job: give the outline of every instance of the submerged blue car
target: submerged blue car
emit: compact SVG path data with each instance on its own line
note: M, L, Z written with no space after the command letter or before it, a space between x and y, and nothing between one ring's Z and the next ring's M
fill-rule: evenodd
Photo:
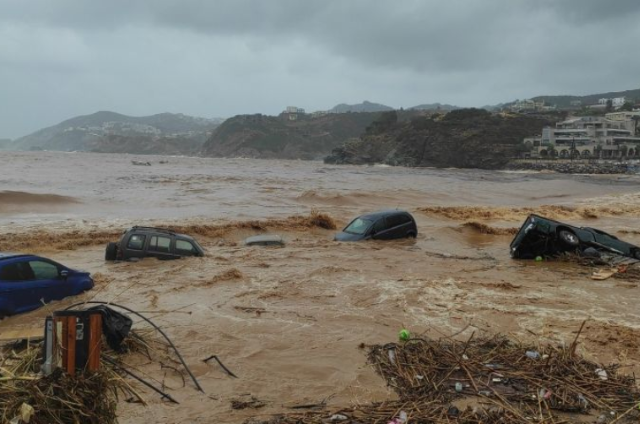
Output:
M49 259L33 255L0 253L0 317L16 314L36 309L53 300L59 300L69 296L77 295L93 287L94 283L89 273L71 269Z

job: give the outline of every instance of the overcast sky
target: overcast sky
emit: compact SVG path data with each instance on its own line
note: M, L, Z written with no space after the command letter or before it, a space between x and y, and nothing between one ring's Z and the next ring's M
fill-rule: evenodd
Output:
M482 106L545 94L584 94L640 88L640 0L387 0L253 0L172 0L0 0L0 137L17 137L74 116L106 109L135 116L174 111L203 117L225 117L245 113L276 114L289 104L312 111L327 109L340 102L353 103L368 100L398 107L437 102L468 106Z

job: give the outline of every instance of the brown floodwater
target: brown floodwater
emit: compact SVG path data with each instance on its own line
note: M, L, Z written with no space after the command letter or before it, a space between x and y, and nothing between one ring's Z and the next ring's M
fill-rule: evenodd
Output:
M509 233L532 211L580 225L591 225L639 244L640 197L639 176L591 176L448 169L419 169L366 166L329 166L318 162L196 158L37 152L3 153L0 180L0 244L6 248L20 246L97 275L97 287L87 294L0 322L0 330L39 327L46 313L76 301L90 299L117 302L147 313L171 336L203 386L205 395L156 362L129 358L139 372L166 385L180 405L164 403L143 387L137 387L150 405L119 403L120 423L153 422L163 423L234 422L290 411L292 406L327 401L330 408L394 397L367 363L365 352L358 345L393 342L401 328L432 337L503 333L527 342L571 343L583 320L588 320L581 338L580 352L597 361L621 363L628 371L640 371L640 300L638 281L631 276L598 281L589 278L593 270L572 263L513 261L508 256ZM161 224L218 225L226 229L199 237L207 256L170 262L105 263L103 240L96 236L100 231L116 231L134 223ZM287 227L284 217L307 214L312 210L330 214L341 226L361 212L398 207L414 213L420 230L417 239L391 242L339 243L332 241L334 231L317 228ZM259 219L280 224L269 227L287 240L285 248L244 247L241 240L260 231L247 226L236 228L228 223ZM253 396L265 404L259 409L232 410L231 400L247 400ZM230 378L214 363L201 361L215 353L239 378ZM484 235L473 221L501 231ZM132 160L151 162L151 166L132 165Z

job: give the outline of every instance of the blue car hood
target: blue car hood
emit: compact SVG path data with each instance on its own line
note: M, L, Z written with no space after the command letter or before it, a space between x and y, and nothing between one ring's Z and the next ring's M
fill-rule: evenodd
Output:
M337 241L341 241L345 242L352 241L359 241L367 239L368 237L361 235L353 234L344 232L340 232L335 235L334 240Z

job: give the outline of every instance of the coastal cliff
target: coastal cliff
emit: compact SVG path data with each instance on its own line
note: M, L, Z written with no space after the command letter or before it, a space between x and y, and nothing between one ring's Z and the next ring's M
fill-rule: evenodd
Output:
M329 114L320 116L298 115L293 120L289 115L271 116L258 114L252 115L239 115L228 119L216 129L202 147L201 155L212 157L235 157L297 159L321 159L349 139L360 136L371 123L379 117L379 113L364 113L353 113Z
M500 114L494 114L482 109L458 109L445 114L415 116L407 121L399 121L396 112L387 112L369 126L360 138L350 140L332 151L331 155L324 159L326 163L343 164L361 164L380 163L405 166L473 168L490 169L499 169L505 166L521 147L523 138L532 134L539 133L544 126L552 124L557 118L556 116L535 116Z

